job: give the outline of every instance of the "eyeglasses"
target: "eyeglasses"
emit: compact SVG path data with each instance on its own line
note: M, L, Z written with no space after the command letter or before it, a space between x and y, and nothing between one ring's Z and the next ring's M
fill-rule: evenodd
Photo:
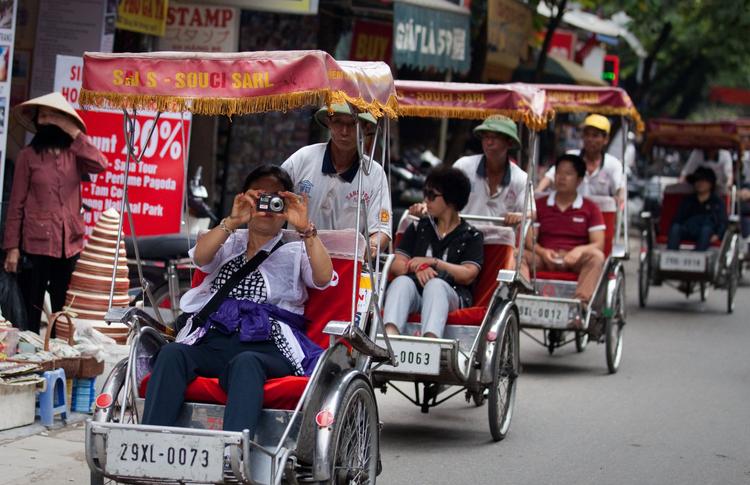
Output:
M430 201L434 201L437 197L441 197L444 195L432 189L425 189L423 192L425 199L429 200Z

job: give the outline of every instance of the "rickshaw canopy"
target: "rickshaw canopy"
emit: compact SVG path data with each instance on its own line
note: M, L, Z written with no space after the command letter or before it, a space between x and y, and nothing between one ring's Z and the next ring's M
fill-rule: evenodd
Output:
M742 150L741 142L737 123L728 121L706 122L692 122L680 120L664 119L649 120L645 147L648 151L654 146L687 149L735 149Z
M744 151L750 150L750 119L737 119L736 122L738 133L743 150Z
M496 85L464 83L396 80L395 84L398 97L398 112L400 116L408 116L428 118L452 118L476 120L482 120L492 115L503 115L520 122L534 130L543 129L554 114L545 101L545 92L532 85L517 83Z
M121 53L114 54L90 52L84 53L81 105L106 108L137 109L212 115L240 115L273 111L282 111L309 106L347 102L377 117L396 117L396 99L393 78L389 66L382 62L337 61L324 51L261 51L237 53L185 53L181 52Z
M629 118L635 123L635 127L638 132L643 132L645 125L627 92L620 88L614 87L605 87L583 86L556 84L534 84L532 85L545 91L547 102L556 113L595 113L613 116L625 116Z

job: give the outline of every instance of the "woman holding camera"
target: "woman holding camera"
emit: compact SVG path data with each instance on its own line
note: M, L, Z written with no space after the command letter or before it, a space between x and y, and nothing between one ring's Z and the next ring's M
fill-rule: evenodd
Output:
M219 378L219 384L227 394L223 430L235 431L249 429L252 437L262 409L264 383L267 379L295 375L310 375L322 350L305 335L304 303L307 298L306 286L321 289L328 286L333 274L332 262L307 214L307 198L292 194L292 182L287 173L278 167L267 165L254 170L247 178L242 192L235 197L231 213L215 228L201 236L189 253L197 267L208 275L202 284L186 293L179 304L184 312L193 314L175 342L165 345L158 354L147 388L143 424L171 426L177 420L188 384L198 376ZM267 194L277 195L284 200L283 213L261 208L257 202ZM285 223L299 232L301 240L282 244L282 229Z

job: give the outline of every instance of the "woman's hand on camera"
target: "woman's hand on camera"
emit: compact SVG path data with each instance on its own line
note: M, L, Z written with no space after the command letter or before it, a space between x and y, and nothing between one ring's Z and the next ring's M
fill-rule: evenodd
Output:
M7 250L6 257L4 263L4 270L9 273L16 273L18 269L18 263L20 256L20 251L18 248Z
M287 191L283 191L278 194L284 199L285 205L285 209L284 214L289 224L294 227L297 231L302 232L308 229L309 225L308 212L308 196L305 194L301 196Z
M229 229L234 230L249 223L256 211L256 206L257 200L261 192L257 190L250 189L245 192L236 195L234 199L232 209L230 214L227 218L226 223Z

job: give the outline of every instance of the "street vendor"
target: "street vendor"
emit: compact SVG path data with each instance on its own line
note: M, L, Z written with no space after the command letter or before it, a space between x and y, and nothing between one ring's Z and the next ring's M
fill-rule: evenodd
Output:
M626 186L622 163L615 157L605 152L609 139L611 127L610 121L604 116L597 114L592 114L586 117L582 125L583 133L583 148L579 150L571 150L566 153L580 156L586 164L586 171L583 179L578 189L581 196L613 196L620 202L624 201ZM553 165L546 173L536 188L536 193L545 192L555 185L555 166Z
M4 232L3 248L6 252L4 267L6 272L19 273L19 284L26 306L28 330L39 332L45 292L49 293L53 313L62 310L74 266L84 244L84 221L82 212L81 181L106 169L108 161L86 134L86 126L82 119L60 93L51 93L22 103L15 108L13 113L19 123L34 135L29 145L18 153Z
M372 124L372 119L354 116L348 104L342 103L324 107L316 112L315 119L319 124L329 129L331 138L329 142L309 145L292 154L281 166L291 176L296 193L309 196L309 216L319 229L337 229L354 228L356 224L358 201L358 174L360 170L360 159L357 148L357 123ZM363 173L362 195L366 204L366 213L362 213L360 230L368 236L371 253L375 254L377 247L386 248L391 238L391 203L388 182L382 166L377 163L371 163L370 174Z
M605 231L606 227L602 213L596 204L582 195L578 189L585 179L587 164L581 157L571 154L564 154L555 161L555 190L547 196L537 199L537 242L533 245L530 237L526 240L529 251L524 252L524 258L529 266L536 264L536 271L570 271L578 274L577 285L575 295L585 306L591 298L603 268L604 256Z
M268 379L292 375L310 376L322 350L306 337L303 313L308 287L322 289L328 286L333 276L332 260L317 235L317 228L308 220L307 197L291 193L293 186L288 174L278 167L267 165L258 168L248 175L241 193L235 197L231 213L217 226L199 238L190 255L197 267L209 275L202 284L186 293L180 301L181 310L192 315L174 343L167 344L159 352L147 387L143 424L173 426L178 418L188 384L198 376L219 377L219 384L228 395L222 429L229 431L249 430L252 437L262 410L264 382ZM258 205L259 197L265 193L276 193L285 200L284 213L261 211ZM301 241L282 243L282 228L286 223L300 234ZM267 253L258 265L256 258L263 252Z

